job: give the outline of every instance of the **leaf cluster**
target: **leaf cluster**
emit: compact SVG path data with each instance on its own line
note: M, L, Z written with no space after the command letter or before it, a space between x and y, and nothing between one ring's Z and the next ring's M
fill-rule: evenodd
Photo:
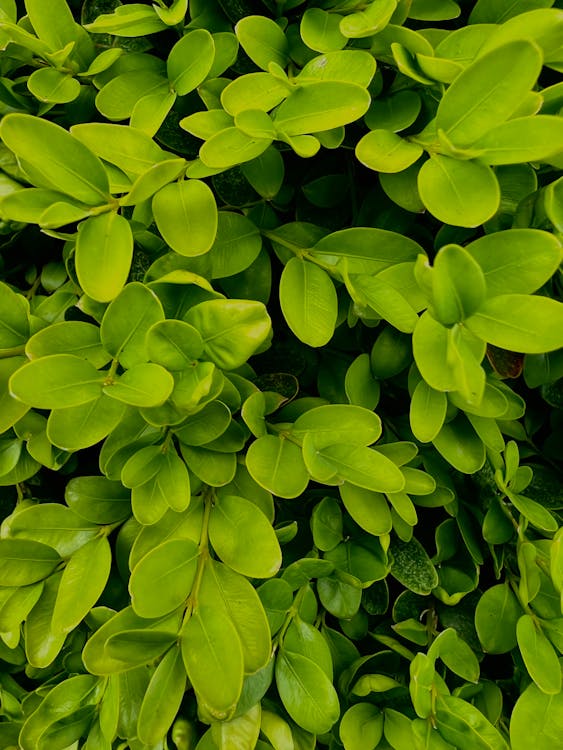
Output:
M123 3L118 0L0 0L0 747L34 750L517 750L559 748L563 731L563 489L561 455L563 376L562 242L563 238L563 11L554 0L163 0Z

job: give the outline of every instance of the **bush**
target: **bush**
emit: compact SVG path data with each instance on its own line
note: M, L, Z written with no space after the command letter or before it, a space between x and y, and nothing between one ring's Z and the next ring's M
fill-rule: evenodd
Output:
M560 271L563 222L562 13L551 0L316 0L201 0L122 4L117 0L0 0L1 69L0 466L3 523L0 544L0 746L28 750L193 750L337 750L448 750L555 750L563 735L563 558L561 454L563 387L563 312Z

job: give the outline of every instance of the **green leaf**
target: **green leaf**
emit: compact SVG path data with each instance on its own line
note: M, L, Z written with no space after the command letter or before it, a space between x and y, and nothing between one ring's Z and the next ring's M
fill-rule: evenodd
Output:
M345 389L347 397L351 405L357 405L372 410L377 406L380 396L380 385L373 375L371 370L369 353L362 353L354 360L346 372L345 381Z
M390 533L392 526L392 519L388 503L383 494L365 489L346 482L339 489L344 506L352 518L362 529L375 536L379 536Z
M291 90L287 84L274 77L270 73L258 72L241 76L229 83L221 93L221 103L225 111L234 117L244 110L254 110L259 109L265 112L270 111L284 100Z
M247 674L255 674L269 663L271 652L271 634L265 610L256 590L246 578L219 562L209 560L205 567L199 591L199 600L216 611L221 611L233 624L240 640L243 655L244 669ZM278 584L282 583L280 579L270 579Z
M97 123L89 122L72 126L71 134L80 141L99 157L127 173L138 175L145 174L153 165L170 158L170 154L164 151L146 134L129 126L106 123Z
M531 7L529 3L534 0L526 0L526 5L521 9L527 12L519 11L503 23L486 41L480 50L480 54L486 54L491 50L516 40L526 39L536 44L543 54L546 64L556 67L560 58L560 47L559 40L562 28L562 18L558 8L546 8L543 4L539 7L535 2Z
M237 463L237 458L236 453L216 451L209 449L182 445L181 448L182 455L190 471L203 482L215 487L220 487L230 483L233 479L236 473Z
M188 0L173 0L169 7L163 7L153 6L159 17L169 26L176 26L184 21L187 12L188 4Z
M318 454L331 466L341 479L349 482L357 486L377 492L399 492L404 486L404 479L402 473L392 461L376 450L367 447L341 444L333 444L317 449Z
M43 591L44 586L43 582L38 582L27 586L5 590L2 605L0 609L0 622L3 632L9 633L13 630L17 631L19 637L21 625L37 602Z
M536 684L544 693L552 695L561 693L561 683L562 685L561 670L557 653L539 625L530 614L522 614L517 623L516 630L518 645L528 672Z
M517 109L523 98L534 85L542 66L542 55L537 46L528 40L519 39L502 45L475 60L464 72L459 75L446 91L439 105L436 120L436 127L444 131L450 140L456 145L462 147L471 145L493 128L507 120Z
M213 280L235 275L247 269L257 257L262 246L262 240L258 229L246 216L229 211L220 211L218 215L218 224L216 237L209 254L211 261L211 272Z
M336 292L330 276L321 267L300 258L294 257L285 265L280 281L279 292L282 311L290 328L299 339L310 346L317 347L324 346L333 335L337 317L338 309Z
M457 245L446 245L440 249L435 259L432 275L432 296L433 308L440 323L446 326L462 321L478 310L484 299L487 291L485 277L479 265L465 249Z
M370 445L378 440L382 432L381 420L374 412L359 406L339 404L328 404L310 409L297 418L291 429L291 435L301 441L309 433L313 436L316 447L321 448L336 443L346 443L365 446Z
M83 321L62 321L42 329L33 335L26 344L26 353L29 359L33 360L50 355L61 353L70 354L86 359L96 367L102 367L109 361L110 357L104 350L101 344L99 327Z
M320 666L307 657L282 649L276 660L275 671L276 683L283 705L293 720L301 727L310 732L322 734L329 731L338 718L340 713L338 697L331 682Z
M436 702L436 721L438 730L444 739L457 747L461 742L467 750L509 750L509 746L500 733L485 717L476 707L460 698L446 695L438 695Z
M282 564L281 551L275 533L268 520L262 513L256 513L256 506L248 500L240 497L223 495L216 502L211 512L209 522L209 538L217 554L223 562L237 572L252 578L268 578L276 574Z
M285 631L283 635L283 650L287 652L304 656L310 659L320 666L329 679L333 679L333 667L332 658L329 646L322 633L314 626L298 618L293 619L290 625Z
M522 495L509 491L508 495L512 503L524 517L528 519L533 525L542 530L553 533L557 530L558 526L557 522L549 510L539 503Z
M275 63L285 69L289 60L289 46L286 38L280 26L270 19L262 15L248 15L240 20L235 27L235 32L242 47L251 60L259 67L268 72L269 63Z
M21 419L28 411L29 407L11 396L8 386L9 380L12 374L18 370L25 362L24 357L11 357L8 359L0 359L0 434L6 431Z
M125 367L130 367L146 361L148 357L145 340L147 332L152 325L164 319L164 314L161 303L155 294L148 288L137 281L127 285L111 303L106 310L101 323L101 336L102 342L107 351Z
M409 542L404 542L397 539L391 542L390 551L392 562L390 571L392 576L414 593L425 596L429 594L438 584L438 574L424 548L414 536Z
M242 689L243 675L243 652L237 632L229 617L222 612L202 605L193 613L183 629L181 640L182 654L186 670L199 702L213 717L219 720L229 719L233 714Z
M221 170L256 159L272 144L273 137L250 136L237 127L228 127L215 134L202 145L199 156L205 165L212 168Z
M286 439L273 435L265 435L256 440L249 446L246 457L246 465L250 474L257 483L279 497L290 498L298 497L306 488L309 480L309 476L302 457L301 450L298 446Z
M389 130L381 129L374 129L362 137L357 143L355 151L357 159L368 168L378 172L389 173L401 172L416 162L424 151L421 146L406 140Z
M549 233L534 229L509 229L483 236L467 245L465 249L477 262L483 271L485 277L488 297L504 294L528 294L534 292L552 277L560 263L562 252L561 244L555 236Z
M334 232L317 241L312 252L314 256L324 263L335 266L345 258L348 274L364 274L373 275L398 263L416 260L417 256L423 251L419 244L405 236L398 233L383 229L367 227L355 227Z
M497 211L500 201L500 189L497 180L491 168L477 160L463 161L439 154L435 154L422 165L418 177L418 189L423 203L430 212L442 222L456 226L475 227L490 219Z
M385 711L384 734L385 738L395 750L405 750L409 747L413 747L414 737L413 732L411 728L412 724L412 719L394 709L386 708Z
M212 246L217 232L217 209L214 196L209 187L200 180L185 180L180 182L167 185L159 190L153 198L152 207L154 216L158 229L169 246L181 255L191 257L205 254Z
M484 342L475 337L463 325L448 329L439 323L426 311L420 318L413 335L413 352L416 364L425 381L433 388L439 391L452 391L460 389L460 374L469 381L470 390L478 393L484 386L484 373L479 365L485 353ZM472 368L468 377L467 368Z
M153 661L163 654L177 639L177 634L164 630L140 627L129 630L123 630L107 638L107 642L105 647L106 655L111 659L120 662L120 672L124 669L131 669Z
M52 548L63 557L68 557L95 538L99 532L98 527L75 514L72 510L59 503L41 503L21 510L10 522L10 532L11 536L35 541Z
M349 83L323 81L296 89L277 109L274 118L274 124L278 130L289 136L313 133L343 126L360 118L367 112L370 102L370 97L366 90L357 85Z
M353 50L347 49L316 56L305 64L295 80L301 85L323 81L335 81L351 83L367 88L372 80L376 70L376 62L371 54L363 50Z
M24 586L43 580L53 572L62 559L53 548L37 541L22 539L0 539L0 569L3 585L10 587Z
M234 119L236 127L245 134L253 138L275 139L276 135L276 131L271 116L259 109L254 110L245 110L237 114Z
M199 553L196 543L189 539L169 539L153 549L141 559L132 572L129 584L133 609L140 616L146 618L157 618L172 612L188 599L196 573Z
M534 161L543 161L563 151L563 123L560 117L545 115L530 116L512 119L490 130L479 140L474 144L477 149L484 150L481 159L491 165L517 164Z
M150 198L160 189L180 176L183 172L186 166L186 160L179 158L174 158L161 161L148 168L146 172L142 173L134 182L129 193L120 200L120 206L128 206L138 204Z
M338 618L347 620L354 617L359 611L362 598L362 589L353 578L351 579L355 585L342 580L335 575L320 578L317 584L317 593L321 604L328 612Z
M126 460L121 471L121 480L125 487L132 489L143 484L156 475L162 466L164 453L161 445L148 445L137 450Z
M500 24L513 17L535 8L541 8L550 7L553 3L549 0L525 0L524 4L516 7L508 0L493 0L492 2L483 0L478 0L470 14L470 24L496 23Z
M512 712L510 720L510 737L512 750L527 750L531 745L537 750L552 750L557 744L563 730L563 694L553 695L548 695L540 691L538 687L532 683L524 691L517 700Z
M320 52L326 53L340 50L347 44L347 39L340 30L340 21L342 17L335 13L330 13L319 8L308 8L303 15L300 25L300 34L305 44L311 49Z
M225 432L231 421L231 413L226 405L219 401L212 401L195 414L191 416L177 428L173 428L180 441L186 445L195 446L204 445L218 438Z
M139 739L146 744L152 746L159 742L166 734L176 716L185 691L186 681L186 674L182 659L182 655L179 647L174 647L167 652L153 674L142 702L137 725Z
M108 675L126 670L147 663L161 654L177 639L181 616L178 612L160 619L144 620L134 613L131 606L127 606L107 619L88 640L83 651L84 663L91 674ZM145 692L146 681L141 691ZM123 723L127 722L127 717L123 717ZM127 715L131 709L135 706L129 706ZM111 641L111 649L107 649Z
M55 0L52 7L53 14L46 12L45 6L38 0L26 0L25 7L29 20L37 36L48 44L54 50L60 50L68 44L73 42L77 42L80 37L78 35L80 31L65 0Z
M131 515L130 502L130 492L122 486L121 482L112 481L102 476L82 476L71 479L65 487L65 500L67 504L77 515L94 524L110 524L125 520Z
M436 657L440 658L449 669L459 676L466 680L474 683L478 683L480 670L479 662L474 652L468 644L457 633L454 629L450 627L440 633L438 637L432 642L427 655L432 658Z
M262 743L258 739L261 729L261 705L257 703L244 713L239 713L240 707L237 711L237 716L229 721L225 722L213 722L211 729L212 735L217 747L221 750L227 750L227 748L234 750L244 750L251 747L260 750Z
M253 354L260 348L269 337L271 329L271 321L265 307L262 303L252 300L218 299L203 302L192 307L185 316L184 320L195 327L200 333L204 342L204 355L222 369L231 370L241 366Z
M23 296L16 293L7 285L0 282L0 351L4 352L13 349L18 348L25 344L30 334L29 321L29 305L27 301Z
M311 516L311 528L314 542L316 547L323 551L329 551L342 541L343 537L343 533L342 514L337 501L333 498L329 497L325 497L321 502L316 505Z
M435 439L443 426L446 415L448 401L445 394L434 389L422 379L417 385L412 395L409 414L410 426L415 437L422 442L429 442Z
M167 24L160 17L154 8L138 3L134 3L124 6L118 6L114 12L100 15L91 23L85 24L84 28L91 33L98 34L113 34L126 37L144 36L167 29Z
M382 0L384 1L368 5L365 10L358 11L345 16L340 20L340 30L346 37L353 38L362 38L371 36L378 33L386 27L397 7L397 0Z
M421 101L419 95L414 91L406 89L388 96L382 96L373 101L364 119L370 130L381 130L398 132L412 125L421 110Z
M215 54L213 63L208 75L208 79L213 79L223 74L236 60L239 50L239 46L238 41L235 35L229 31L212 33L215 49Z
M172 376L165 368L153 363L141 363L135 365L114 381L104 385L103 392L112 398L129 405L141 407L153 407L162 405L172 393L174 386L174 380Z
M517 636L516 631L517 623L523 613L519 604L508 584L498 584L487 589L479 600L475 612L475 625L478 636L484 651L493 654L501 654L512 650L517 644Z
M32 666L40 668L48 667L60 653L67 635L53 632L51 624L53 610L62 573L58 572L46 578L42 594L27 617L24 626L24 633L26 657Z
M366 304L382 318L386 320L393 326L403 333L413 333L419 318L414 309L401 292L379 275L375 276L369 276L364 274L350 275L347 286L351 296L362 304Z
M15 397L31 406L46 409L52 409L76 406L92 401L100 396L102 390L103 376L94 366L85 360L75 356L66 354L55 354L29 362L13 374L10 380L10 391Z
M242 165L241 168L243 174L252 187L265 199L270 200L278 194L282 186L285 173L285 167L283 159L280 153L274 146L271 146L259 156L255 159Z
M47 189L35 188L28 188L10 193L4 196L1 202L1 211L4 218L27 223L35 223L45 227L54 227L80 220L89 215L89 207L84 205L80 206L67 202L67 197L62 193Z
M159 472L155 476L133 489L131 498L133 513L138 522L143 525L150 525L158 522L164 515L168 511L169 507L167 500L167 487L161 484Z
M413 0L409 13L409 18L426 21L439 21L448 20L456 18L460 15L460 8L458 4L452 0Z
M554 350L563 346L563 305L556 300L545 297L519 294L501 294L485 301L477 313L467 319L466 325L474 334L494 345L512 351L531 353L541 353Z
M80 224L77 238L75 259L77 276L80 284L87 295L96 301L107 302L115 298L120 292L127 280L133 255L133 235L128 221L117 213L109 212L99 216L90 218Z
M95 206L105 204L109 199L109 187L107 175L101 162L89 149L61 127L46 120L26 114L12 113L3 117L0 129L1 140L21 159L25 160L33 169L31 177L34 182L36 177L40 181L37 186L57 190L66 194L81 202ZM37 148L37 143L41 143L41 149Z
M79 81L68 74L51 68L44 68L35 71L30 75L27 82L27 86L30 92L40 101L55 104L67 103L75 100L80 95L80 85Z
M21 747L37 747L42 735L47 727L55 722L73 714L82 706L92 705L96 701L99 683L98 678L91 675L79 674L66 679L54 686L30 715L26 717L21 736Z
M182 321L176 320L164 320L156 323L147 331L146 338L147 354L152 361L171 371L182 370L193 365L194 361L203 353L203 341L198 331L192 326Z
M190 503L191 496L190 477L186 466L184 462L176 453L174 449L168 449L164 454L164 460L159 472L158 478L163 487L167 487L166 496L168 504L174 511L181 512L187 509Z
M167 73L171 84L178 95L183 96L197 88L205 79L211 69L215 55L215 47L212 35L206 29L200 28L186 34L172 47L167 60Z
M338 570L347 575L353 577L349 584L356 587L360 584L363 589L372 585L375 581L383 580L389 571L389 567L386 554L380 544L374 540L370 540L369 547L349 541L342 542L336 548L325 554L325 559L333 563Z
M15 0L3 0L0 3L0 15L2 16L2 20L11 23L16 23L17 19L17 8Z
M372 693L379 693L388 691L400 686L400 684L393 678L386 675L378 674L367 674L360 677L353 687L352 693L356 696L364 697Z
M137 103L146 97L165 98L170 93L168 80L158 72L147 70L133 70L116 76L106 83L96 96L96 107L106 119L117 121L129 118L133 115Z
M460 413L450 422L444 424L437 435L433 440L433 444L440 454L455 468L465 474L472 474L481 469L485 461L485 447L470 423L464 415Z
M54 632L68 633L78 625L96 603L105 588L110 572L112 557L111 549L106 536L102 536L90 541L74 553L64 569L59 587L53 612L52 627Z

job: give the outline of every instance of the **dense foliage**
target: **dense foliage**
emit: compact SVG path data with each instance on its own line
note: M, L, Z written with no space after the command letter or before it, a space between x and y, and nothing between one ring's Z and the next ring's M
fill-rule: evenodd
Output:
M188 0L122 4L119 0L0 0L0 496L0 747L27 750L313 750L318 747L351 750L554 750L563 744L563 561L562 510L563 305L560 300L563 217L563 11L555 0Z

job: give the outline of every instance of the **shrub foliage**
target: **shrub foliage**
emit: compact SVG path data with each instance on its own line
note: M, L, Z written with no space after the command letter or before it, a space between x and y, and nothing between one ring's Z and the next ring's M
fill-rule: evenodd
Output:
M559 269L563 228L562 9L554 0L192 0L121 3L117 0L0 0L0 480L3 522L0 543L0 746L29 750L315 750L423 750L555 750L563 735L563 556L561 454L563 387L563 309Z

